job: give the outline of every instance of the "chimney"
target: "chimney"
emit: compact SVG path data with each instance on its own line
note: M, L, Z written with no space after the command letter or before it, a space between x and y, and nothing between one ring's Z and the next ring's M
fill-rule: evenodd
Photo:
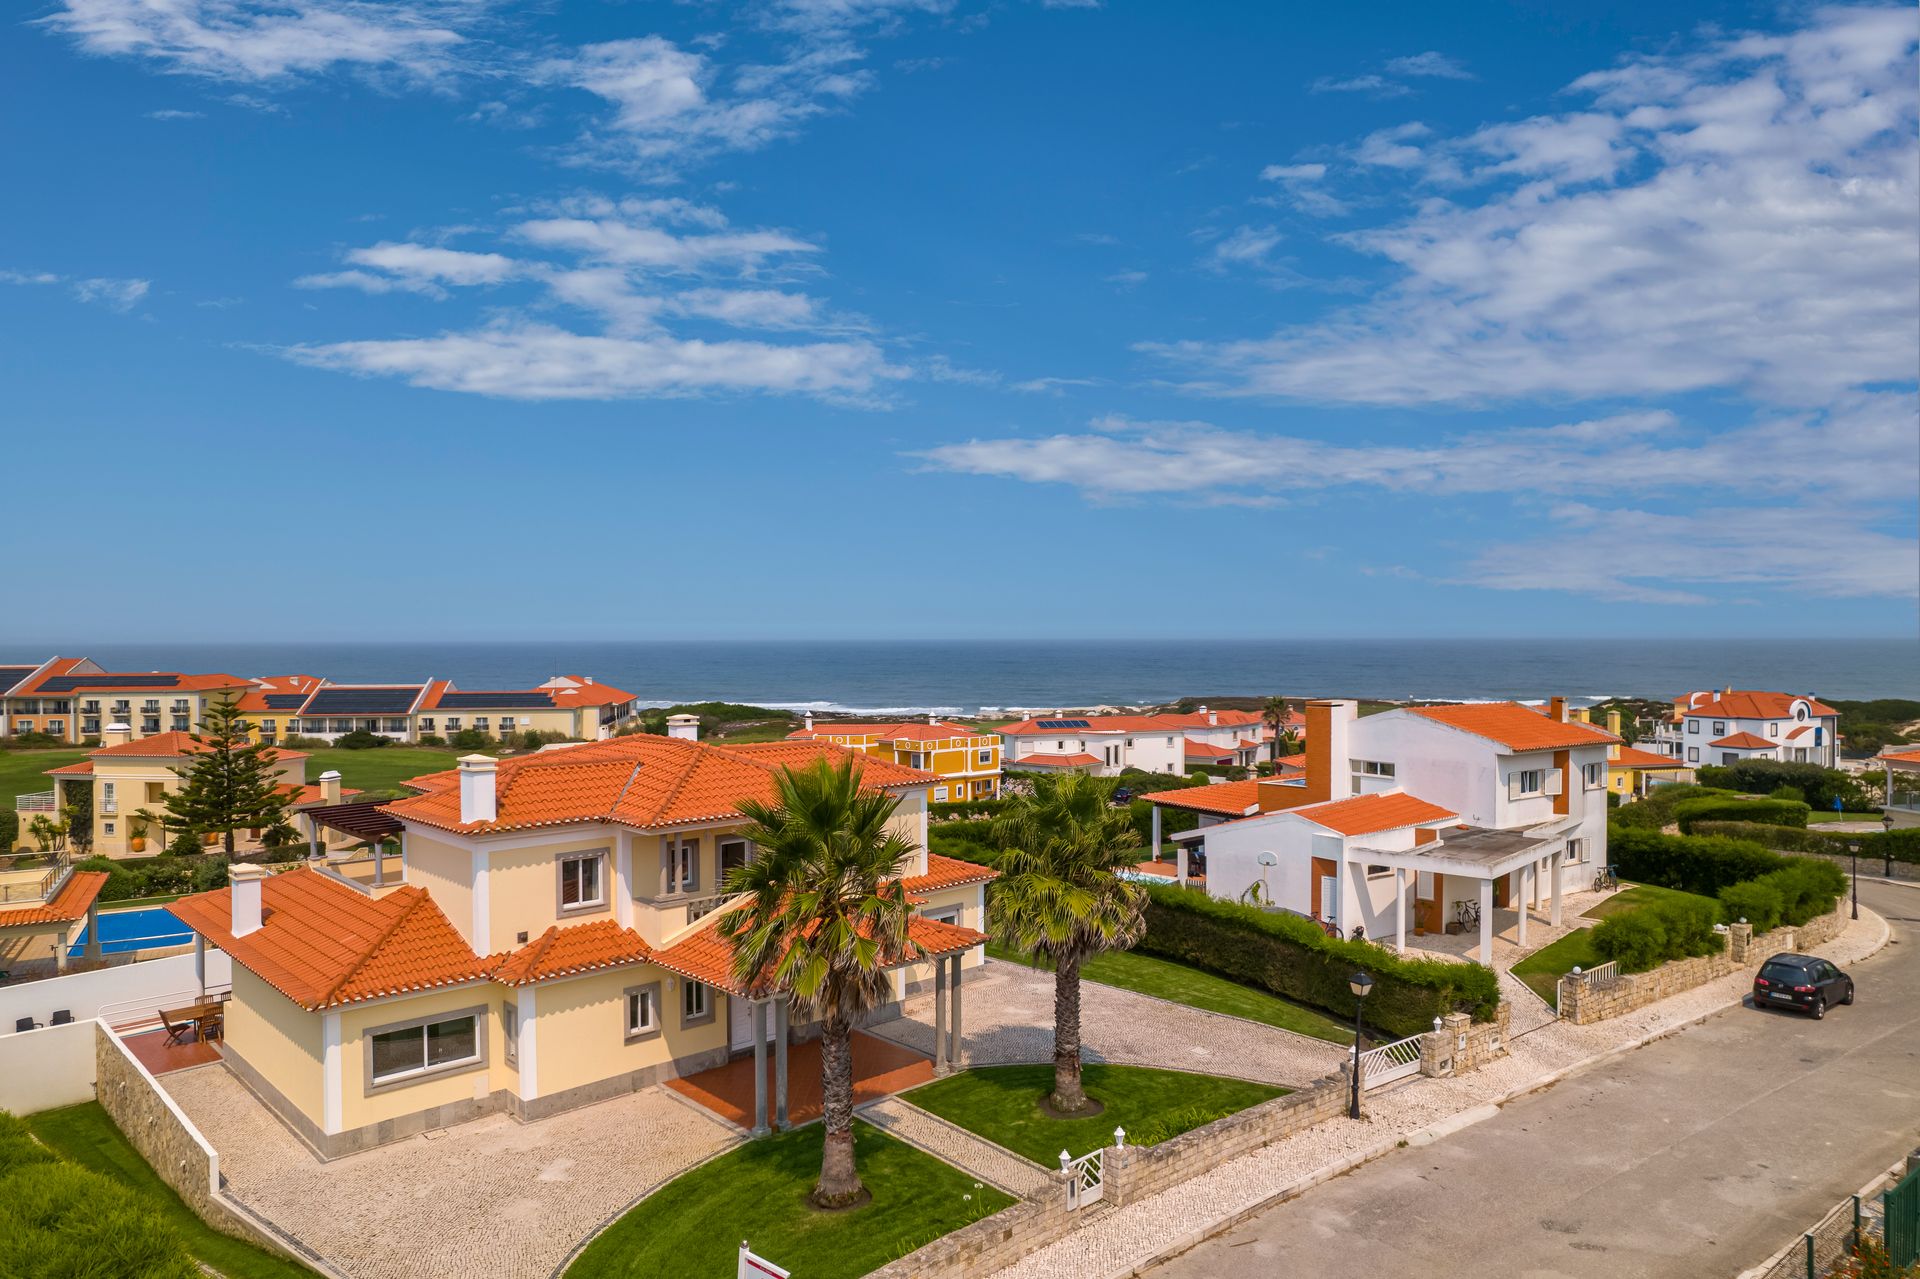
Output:
M1564 696L1555 695L1550 698L1548 709L1549 718L1559 722L1565 722L1567 718L1566 711L1566 701Z
M927 716L927 724L930 726L938 726L940 722L939 716L933 712L929 712Z
M458 759L460 787L460 813L462 823L491 822L497 819L497 760L484 755L474 754Z
M1315 699L1307 701L1306 802L1313 803L1350 797L1351 775L1347 765L1349 727L1357 717L1357 701Z
M103 746L111 746L128 743L132 738L132 731L129 724L122 722L115 722L107 725L103 735Z
M229 867L231 903L231 931L235 937L243 937L259 930L263 924L262 890L267 873L263 867L249 863L237 863Z
M1590 708L1576 708L1569 711L1569 719L1582 723L1591 723L1591 717Z
M322 773L319 778L322 800L327 805L338 805L341 800L341 774L336 770L329 770Z
M1219 722L1218 713L1210 710L1204 705L1199 708L1200 713L1206 716L1209 726L1217 726Z
M667 717L667 737L688 740L697 740L699 736L699 716L683 713Z
M812 731L814 727L814 719L811 710L804 712L803 719L803 726L805 730Z
M595 683L594 677L589 675L582 677L584 684L589 686Z
M1617 709L1611 709L1607 712L1606 723L1607 731L1616 736L1620 736L1622 725L1621 712Z

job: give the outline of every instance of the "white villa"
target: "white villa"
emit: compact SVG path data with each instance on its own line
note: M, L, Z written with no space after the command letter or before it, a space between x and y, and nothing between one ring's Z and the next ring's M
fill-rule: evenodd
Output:
M1080 772L1115 777L1128 768L1184 776L1189 764L1253 766L1274 734L1257 712L1218 711L1202 706L1192 713L1136 715L1074 715L1061 711L1005 725L999 730L1004 768L1037 771Z
M1645 745L1690 765L1732 765L1752 758L1838 766L1838 712L1810 696L1754 690L1694 691L1676 699L1671 723L1660 726Z

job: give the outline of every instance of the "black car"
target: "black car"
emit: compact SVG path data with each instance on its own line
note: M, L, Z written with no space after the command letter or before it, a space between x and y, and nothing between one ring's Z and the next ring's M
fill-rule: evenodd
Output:
M1128 787L1118 787L1112 792L1111 799L1114 805L1127 805L1134 797L1134 792Z
M1855 986L1851 977L1829 961L1813 956L1784 953L1770 958L1762 965L1754 980L1753 997L1755 1007L1773 1007L1810 1013L1816 1019L1822 1019L1831 1004L1853 1004L1855 997Z

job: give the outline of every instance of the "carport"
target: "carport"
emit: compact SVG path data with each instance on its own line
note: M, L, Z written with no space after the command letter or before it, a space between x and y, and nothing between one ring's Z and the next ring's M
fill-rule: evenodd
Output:
M1495 886L1500 879L1518 873L1514 897L1519 902L1518 943L1525 947L1529 909L1540 904L1542 875L1548 880L1551 924L1558 926L1562 919L1563 869L1567 822L1517 830L1460 827L1445 831L1438 840L1407 850L1353 849L1347 860L1392 868L1395 880L1395 948L1404 953L1406 946L1406 891L1410 873L1417 891L1419 873L1433 875L1434 904L1444 906L1446 880L1463 878L1477 883L1479 908L1479 962L1491 966Z

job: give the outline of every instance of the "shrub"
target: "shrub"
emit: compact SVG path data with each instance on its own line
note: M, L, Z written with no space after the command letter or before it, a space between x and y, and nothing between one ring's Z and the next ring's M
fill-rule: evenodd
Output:
M1752 882L1778 892L1782 899L1781 922L1797 926L1832 910L1838 896L1846 890L1848 883L1845 873L1832 863L1810 858L1788 858L1786 866Z
M494 739L484 732L472 728L460 730L450 736L449 743L452 748L467 751L480 751L493 747L495 743Z
M1723 836L1758 843L1773 850L1847 856L1852 844L1858 843L1863 858L1920 864L1920 827L1899 828L1889 832L1850 833L1768 826L1743 822L1716 821L1695 823L1695 835Z
M27 749L42 749L65 746L65 742L60 738L38 730L15 734L5 739L5 744L8 748Z
M983 865L997 865L1000 851L991 842L991 819L980 818L929 824L928 848L930 852Z
M417 743L422 746L441 748L445 747L447 743L445 738L434 734L425 734L418 737Z
M1746 920L1756 933L1770 931L1780 923L1785 909L1784 897L1777 888L1759 879L1727 886L1720 890L1719 897L1724 915L1729 923Z
M166 849L167 855L175 857L193 857L199 855L205 846L198 835L190 831L180 831L174 834Z
M1674 817L1682 834L1691 833L1694 821L1736 820L1766 825L1805 828L1811 808L1803 802L1780 799L1754 799L1698 797L1683 801L1674 807Z
M1711 953L1724 945L1714 927L1718 920L1719 908L1714 902L1702 899L1671 899L1659 901L1606 919L1594 928L1591 940L1596 953L1617 962L1623 970L1633 972L1645 971L1670 960Z
M1785 784L1801 790L1803 800L1814 808L1824 811L1833 809L1835 799L1840 799L1843 810L1864 811L1871 807L1866 792L1856 778L1840 770L1828 769L1816 764L1754 759L1727 766L1703 766L1695 773L1702 784L1757 795L1769 794Z
M0 809L0 851L12 849L19 841L18 814L10 808Z
M933 804L929 806L930 821L943 822L989 817L999 812L1005 805L1006 801L1002 799L985 799Z
M1801 803L1805 803L1805 793L1801 788L1790 785L1783 785L1776 788L1770 793L1769 798Z
M140 896L148 896L189 892L192 888L198 857L189 858L180 856L171 848L169 854L149 861L141 873ZM199 845L196 840L192 846L197 850Z
M1477 964L1403 958L1375 944L1329 938L1316 923L1289 912L1266 911L1173 886L1148 886L1147 930L1136 950L1186 963L1322 1009L1343 1019L1352 1015L1354 1001L1347 982L1356 969L1367 971L1376 981L1365 1010L1369 1022L1398 1037L1430 1030L1434 1017L1457 1010L1469 1012L1476 1020L1491 1020L1500 1002L1495 972Z
M290 733L280 738L276 744L287 749L308 751L328 748L330 744L325 738L303 736Z
M1681 802L1704 797L1732 797L1734 792L1709 787L1686 784L1671 784L1654 787L1645 798L1631 803L1624 803L1610 814L1610 822L1619 826L1658 830L1674 821L1673 811Z
M365 730L356 730L340 736L333 742L336 748L348 750L361 750L387 747L391 744L388 738Z
M1621 877L1640 883L1679 889L1705 896L1716 896L1721 888L1771 872L1783 866L1785 860L1756 842L1699 835L1674 837L1653 831L1615 827L1610 830L1608 854L1610 863Z
M102 856L95 856L76 863L75 869L83 871L105 871L108 878L100 893L100 900L107 901L127 900L142 895L143 877L134 870L122 863Z
M202 892L227 887L229 882L229 862L225 856L200 858L190 867L190 880L192 892Z

